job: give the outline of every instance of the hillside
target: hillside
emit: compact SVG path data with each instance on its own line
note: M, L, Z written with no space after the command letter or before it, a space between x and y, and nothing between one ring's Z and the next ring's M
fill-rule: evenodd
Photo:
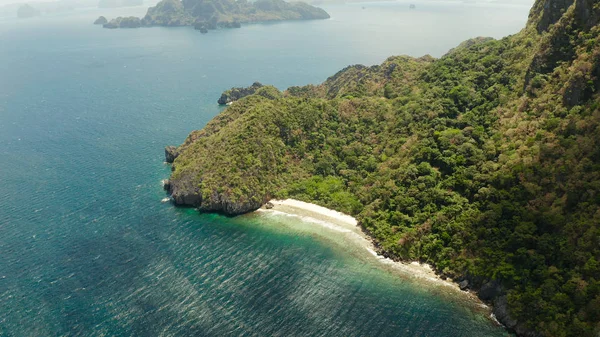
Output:
M329 15L323 9L312 6L302 2L288 2L281 0L260 0L253 2L242 0L162 0L155 6L149 8L146 15L141 19L136 18L139 22L139 26L193 26L197 29L214 29L218 27L229 28L239 28L241 23L273 21L328 19ZM132 28L128 25L121 27L119 17L108 23L104 28Z
M377 241L381 253L397 259L425 261L434 265L438 272L459 281L466 280L482 299L493 303L497 318L522 336L600 336L600 116L600 3L592 0L536 0L527 25L520 33L498 40L479 38L467 41L440 58L391 57L379 66L349 66L318 86L293 87L283 92L267 85L233 103L201 130L192 132L179 148L169 150L174 159L172 176L167 187L176 204L195 206L202 210L238 214L254 210L271 198L294 197L355 215L366 232Z

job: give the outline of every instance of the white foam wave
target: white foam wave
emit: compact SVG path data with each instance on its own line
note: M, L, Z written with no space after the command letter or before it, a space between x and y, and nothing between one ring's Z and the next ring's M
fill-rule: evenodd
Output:
M351 230L338 225L333 224L333 223L314 218L314 217L300 215L274 210L269 210L259 209L258 211L266 213L270 213L274 215L285 216L297 218L303 221L312 223L317 224L328 229L343 233L352 233Z

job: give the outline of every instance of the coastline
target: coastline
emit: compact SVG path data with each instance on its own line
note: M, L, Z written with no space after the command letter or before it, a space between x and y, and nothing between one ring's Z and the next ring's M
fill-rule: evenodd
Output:
M317 225L325 230L337 232L345 236L363 250L369 258L377 260L384 267L408 277L425 281L433 285L446 287L456 293L480 307L489 310L491 320L501 325L495 318L490 307L479 299L474 291L462 291L458 284L451 279L442 279L429 264L421 263L416 261L408 262L396 261L378 254L372 239L358 226L358 221L352 216L314 204L292 199L279 200L275 199L269 201L269 207L262 207L255 212L295 217L301 219L304 223Z

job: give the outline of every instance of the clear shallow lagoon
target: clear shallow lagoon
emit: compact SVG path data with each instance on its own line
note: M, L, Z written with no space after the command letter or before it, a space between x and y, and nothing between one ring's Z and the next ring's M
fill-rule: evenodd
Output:
M397 276L322 236L281 225L295 221L253 215L235 218L205 215L159 202L164 196L160 183L171 171L163 163L163 146L182 143L189 131L200 128L220 111L215 100L227 88L259 81L282 87L320 82L350 63L376 64L393 54L440 56L464 39L479 35L499 37L518 31L526 22L528 7L434 2L417 3L417 11L408 11L408 2L325 6L333 19L322 21L248 25L238 30L221 30L202 35L190 28L154 28L127 30L107 30L90 24L97 16L142 15L146 9L91 10L25 20L3 19L0 23L0 263L0 336L110 335L117 336L195 335L200 336L248 335L263 336L502 336L506 334L481 313L452 295Z

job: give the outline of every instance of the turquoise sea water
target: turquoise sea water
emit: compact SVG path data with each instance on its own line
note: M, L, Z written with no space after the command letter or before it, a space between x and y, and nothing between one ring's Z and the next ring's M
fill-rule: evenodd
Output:
M228 218L181 209L159 202L165 196L160 183L171 171L163 162L163 146L181 143L190 130L198 129L219 112L215 99L227 88L259 81L282 87L320 82L350 63L376 64L395 54L439 56L466 38L479 35L499 37L516 32L526 22L528 7L431 2L418 3L416 11L408 11L408 2L327 6L332 20L249 25L237 30L221 30L202 35L190 28L155 28L111 31L89 24L99 15L144 14L143 7L109 11L91 10L25 20L7 19L0 22L0 336L227 336L505 336L505 332L486 317L487 313L455 296L418 281L404 279L374 263L370 263L322 235L298 231L290 223L299 220L256 215Z

